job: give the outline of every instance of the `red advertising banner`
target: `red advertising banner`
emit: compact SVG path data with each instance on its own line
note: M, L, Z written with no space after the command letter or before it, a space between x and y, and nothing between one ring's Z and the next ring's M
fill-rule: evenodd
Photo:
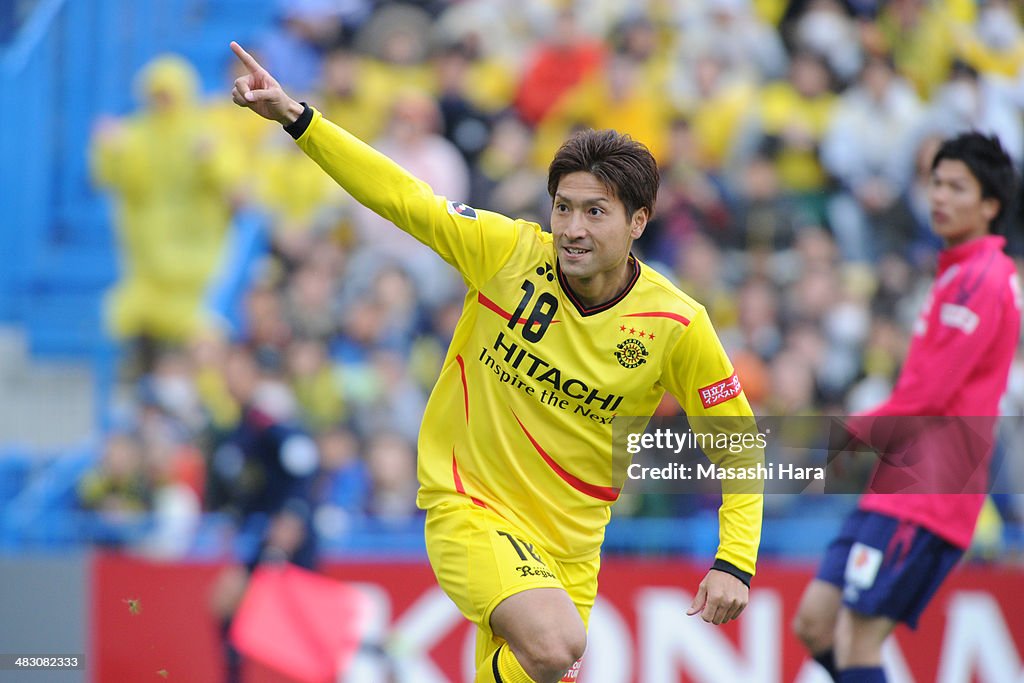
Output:
M748 607L740 621L719 628L684 615L704 569L681 560L629 560L608 558L602 567L600 595L591 620L588 645L580 679L581 683L824 683L828 680L803 653L789 629L801 592L812 574L812 567L762 563ZM208 610L210 591L220 567L203 564L164 564L110 555L97 555L93 563L91 681L150 680L220 681L221 673L218 627ZM1024 679L1024 569L972 567L957 570L926 612L916 633L901 626L887 648L886 664L892 683L1018 683ZM364 627L367 643L344 674L333 680L356 683L469 683L472 679L473 631L438 587L426 562L329 564L324 573L357 586L373 605L373 618ZM244 680L250 683L284 683L292 679L250 663Z

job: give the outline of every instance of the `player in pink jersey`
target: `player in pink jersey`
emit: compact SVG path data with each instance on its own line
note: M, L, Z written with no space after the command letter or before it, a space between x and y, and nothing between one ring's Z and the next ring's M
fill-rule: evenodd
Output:
M999 400L1005 391L1009 369L1019 338L1021 300L1015 265L1002 251L1006 240L992 232L1000 225L1015 190L1015 171L998 139L973 132L945 141L933 160L929 196L933 229L944 241L934 285L916 324L906 360L890 398L872 411L850 418L849 429L856 439L884 453L892 453L894 437L903 439L902 464L884 459L859 505L828 549L818 573L803 596L794 625L798 637L835 680L844 683L884 683L881 646L899 621L915 627L918 617L969 544L984 498ZM917 476L926 468L938 473L917 493L897 493L907 487L892 484L901 467ZM937 419L970 415L969 420Z

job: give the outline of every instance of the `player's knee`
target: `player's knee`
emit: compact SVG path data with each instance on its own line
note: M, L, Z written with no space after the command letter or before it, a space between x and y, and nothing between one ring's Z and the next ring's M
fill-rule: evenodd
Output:
M802 610L797 613L791 625L792 631L803 644L808 651L815 654L826 651L832 647L833 637L832 624L817 616Z
M586 634L582 628L577 631L559 633L557 636L534 639L521 653L515 653L523 659L520 663L529 675L539 683L555 683L561 680L564 674L582 657L586 647Z

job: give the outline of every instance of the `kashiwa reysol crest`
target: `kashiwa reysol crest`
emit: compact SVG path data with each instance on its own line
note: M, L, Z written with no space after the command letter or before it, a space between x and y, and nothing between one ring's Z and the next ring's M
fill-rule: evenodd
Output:
M628 338L617 345L617 349L614 353L618 361L623 367L631 369L638 367L646 362L648 352L642 342L634 338Z

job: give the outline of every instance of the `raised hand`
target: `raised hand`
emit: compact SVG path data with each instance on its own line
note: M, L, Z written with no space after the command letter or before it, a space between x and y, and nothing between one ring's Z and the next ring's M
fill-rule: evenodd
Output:
M247 52L237 42L232 41L229 46L249 72L235 80L232 95L233 101L239 106L248 108L265 118L286 125L296 122L303 110L303 106L287 95L277 81Z

